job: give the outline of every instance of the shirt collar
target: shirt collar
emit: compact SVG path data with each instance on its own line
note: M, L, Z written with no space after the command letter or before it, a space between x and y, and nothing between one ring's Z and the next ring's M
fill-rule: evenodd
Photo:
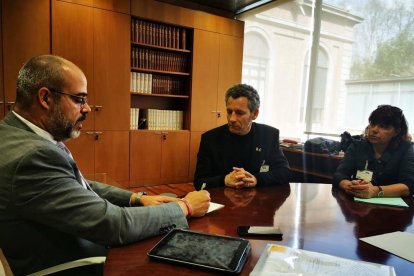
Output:
M55 144L58 142L52 138L54 137L48 132L32 123L14 111L11 112L17 117L24 123L34 132L38 135L45 139L50 141L54 143Z

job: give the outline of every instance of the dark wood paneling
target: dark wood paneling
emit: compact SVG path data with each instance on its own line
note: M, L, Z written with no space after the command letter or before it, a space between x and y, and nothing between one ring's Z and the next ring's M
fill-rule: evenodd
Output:
M243 38L226 35L220 35L220 47L219 70L218 79L217 102L217 109L220 113L221 116L217 120L217 126L227 123L225 99L225 94L228 89L236 84L241 83L242 72L243 50Z
M2 1L3 48L4 89L6 101L11 102L15 100L16 82L18 72L24 63L31 57L42 54L50 54L50 0L44 0L29 1L25 0L15 0L13 1Z
M130 16L124 14L111 12L104 10L94 9L94 48L93 52L94 70L95 110L97 106L103 106L99 110L95 112L95 129L104 130L129 130L130 124L130 74L129 70L130 66Z
M191 133L190 146L190 161L189 176L189 180L192 181L194 180L194 176L196 168L197 162L197 156L199 149L200 142L201 140L201 135L205 132L199 132L192 131Z
M167 23L198 29L216 32L240 37L244 37L244 22L218 16L195 10L188 9L181 7L152 0L131 0L131 15L132 15Z
M217 118L217 94L219 67L219 48L220 42L218 34L211 32L199 30L194 30L194 37L193 74L192 89L191 112L191 131L203 131L208 130L216 126Z
M181 182L186 179L188 179L189 173L189 159L190 131L167 131L165 136L162 139L162 153L161 176L162 178L168 180L164 183L174 183ZM177 181L177 179L181 179L181 181Z
M103 131L95 142L95 174L106 173L110 179L114 179L118 183L120 187L127 188L129 187L129 131Z
M63 57L71 61L81 68L87 78L88 84L88 99L89 105L94 105L95 101L94 95L93 60L93 9L89 7L60 1L52 1L52 53ZM94 130L94 110L93 108L84 124L83 130Z
M93 6L99 8L113 11L128 14L130 14L130 1L128 0L92 0L93 2Z
M130 131L130 175L131 187L136 187L145 184L161 184L161 149L161 132L147 131Z

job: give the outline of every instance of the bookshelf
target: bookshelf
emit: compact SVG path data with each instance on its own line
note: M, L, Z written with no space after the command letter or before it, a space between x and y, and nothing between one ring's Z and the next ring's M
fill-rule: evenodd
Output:
M147 20L136 17L131 17L131 59L130 82L131 106L131 130L189 130L190 101L192 58L192 43L193 29Z

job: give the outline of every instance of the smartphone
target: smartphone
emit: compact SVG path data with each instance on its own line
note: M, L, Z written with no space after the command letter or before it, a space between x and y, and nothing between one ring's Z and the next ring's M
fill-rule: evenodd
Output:
M244 236L252 235L253 236L277 236L281 237L283 234L279 228L278 227L270 226L239 226L237 229L238 234Z

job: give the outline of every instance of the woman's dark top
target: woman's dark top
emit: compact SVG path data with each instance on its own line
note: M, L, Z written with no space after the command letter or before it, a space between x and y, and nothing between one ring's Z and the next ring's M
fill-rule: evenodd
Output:
M341 180L346 179L350 180L354 179L358 170L364 170L368 160L368 167L367 169L373 172L373 177L371 183L376 186L381 185L388 185L398 183L402 183L408 186L411 195L414 195L414 147L413 143L407 141L403 141L396 145L390 145L378 160L376 159L372 144L368 141L364 139L364 140L354 142L347 150L344 158L339 165L334 175L333 182L334 187L338 187Z

